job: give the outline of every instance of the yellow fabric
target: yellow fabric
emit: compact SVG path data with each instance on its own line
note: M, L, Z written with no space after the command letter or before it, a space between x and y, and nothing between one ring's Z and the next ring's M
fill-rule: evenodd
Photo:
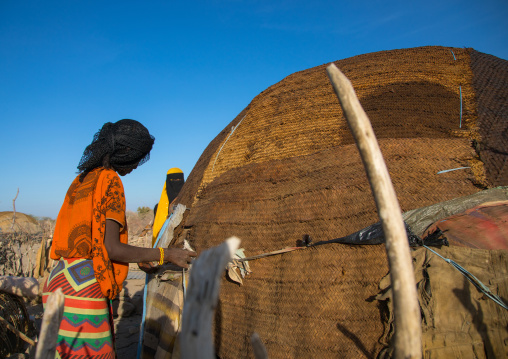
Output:
M166 182L164 184L161 195L157 208L156 216L155 217L153 227L152 248L155 244L156 239L161 228L167 218L169 203L166 191Z
M177 168L172 168L168 170L167 174L178 173L183 173L183 171L181 169Z
M167 194L166 187L166 181L164 184L159 202L157 208L156 216L154 218L152 242L152 247L154 246L158 235L163 225L167 218L168 214L169 205L170 205ZM177 168L172 168L167 171L167 175L174 173L183 173L181 169Z

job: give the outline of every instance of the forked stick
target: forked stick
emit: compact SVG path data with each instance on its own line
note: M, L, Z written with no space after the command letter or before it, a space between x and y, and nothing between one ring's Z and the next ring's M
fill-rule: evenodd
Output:
M351 83L347 78L335 65L331 63L327 68L327 72L354 137L362 159L376 203L386 240L386 249L388 258L393 294L395 322L395 358L421 358L422 354L421 329L421 321L411 256L406 233L399 204L385 163L372 128L370 121L358 100Z

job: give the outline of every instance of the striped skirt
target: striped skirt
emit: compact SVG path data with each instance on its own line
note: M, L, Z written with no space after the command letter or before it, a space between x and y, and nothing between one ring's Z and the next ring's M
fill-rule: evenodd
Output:
M91 358L104 359L115 358L112 315L110 302L102 293L94 275L92 261L84 259L66 259L62 258L52 271L43 288L43 303L46 304L49 295L60 287L65 295L65 303L64 314L60 326L57 342L57 349L56 358L68 359Z

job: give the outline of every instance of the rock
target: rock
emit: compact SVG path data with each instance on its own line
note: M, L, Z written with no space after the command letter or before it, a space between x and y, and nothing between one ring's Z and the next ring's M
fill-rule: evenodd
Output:
M126 297L121 297L118 299L113 300L113 316L116 317L116 316L121 317L128 317L136 313L136 307L130 302L130 298Z

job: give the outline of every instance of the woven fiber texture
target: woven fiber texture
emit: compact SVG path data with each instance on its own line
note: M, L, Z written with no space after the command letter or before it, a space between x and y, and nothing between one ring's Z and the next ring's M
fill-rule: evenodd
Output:
M477 144L480 150L481 158L485 164L486 174L490 185L495 186L508 185L508 61L489 55L475 51L471 51L471 65L474 74L473 81L473 85L477 98L478 124L480 131L481 141Z
M332 239L350 234L378 221L375 205L357 149L325 71L326 64L293 74L259 94L208 146L192 171L177 200L191 209L179 232L199 251L219 244L231 235L239 236L248 256L292 246L307 233L315 241ZM271 358L348 358L375 357L382 348L384 309L374 300L380 279L389 272L383 246L355 247L331 244L249 262L252 272L242 286L223 280L215 321L215 344L220 358L245 358L254 356L248 340L254 331L258 332ZM423 47L367 54L335 62L337 66L349 77L372 123L389 170L403 211L425 206L477 192L488 185L483 164L471 143L481 141L477 118L476 95L472 85L470 49ZM437 172L464 167L466 168L442 173Z

